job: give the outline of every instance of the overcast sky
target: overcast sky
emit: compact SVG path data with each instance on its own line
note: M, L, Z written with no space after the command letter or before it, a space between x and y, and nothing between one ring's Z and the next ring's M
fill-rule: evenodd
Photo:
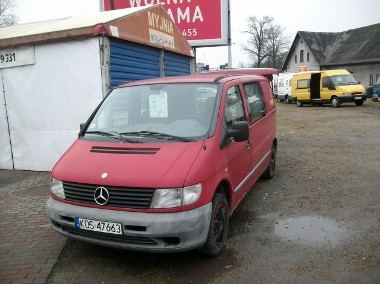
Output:
M245 64L253 62L241 49L241 45L246 39L246 35L242 32L247 29L247 21L249 16L255 16L259 18L266 15L273 17L275 22L285 28L285 34L292 42L298 30L299 31L326 32L339 32L374 24L380 23L380 0L306 0L302 1L296 0L272 0L268 1L246 0L230 0L231 8L231 16L232 44L232 61L233 67L237 67L241 61ZM15 12L20 19L20 23L30 22L99 11L99 0L14 0L17 5ZM210 67L215 67L228 62L228 51L227 47L214 47L210 48L197 48L197 62L203 62L210 65Z

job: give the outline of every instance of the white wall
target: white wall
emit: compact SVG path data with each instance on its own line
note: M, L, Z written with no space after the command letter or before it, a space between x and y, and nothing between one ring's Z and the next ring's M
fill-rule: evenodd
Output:
M76 138L79 131L79 124L85 121L103 98L102 89L99 49L99 39L97 37L88 39L35 46L35 55L36 61L34 65L22 66L2 69L3 80L9 120L10 135L12 143L14 168L24 170L50 171L58 159ZM0 130L0 168L6 169L10 167L10 153L7 138L7 128L3 124L4 120L3 109L0 109L1 113L0 120L1 125Z
M293 52L290 56L290 60L289 60L287 68L287 72L291 73L295 73L300 71L299 68L301 66L306 66L306 71L311 71L320 70L317 62L305 43L303 41L300 37L297 37L297 39L295 43L295 48ZM300 51L304 49L304 61L300 63ZM307 55L309 52L309 62L307 59ZM297 55L297 62L295 62L295 55Z

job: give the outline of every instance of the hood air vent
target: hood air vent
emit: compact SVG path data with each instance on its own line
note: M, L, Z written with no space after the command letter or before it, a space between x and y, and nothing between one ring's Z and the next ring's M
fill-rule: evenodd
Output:
M98 153L117 154L130 154L149 155L155 154L161 149L159 148L134 148L114 147L107 147L93 146L90 152Z

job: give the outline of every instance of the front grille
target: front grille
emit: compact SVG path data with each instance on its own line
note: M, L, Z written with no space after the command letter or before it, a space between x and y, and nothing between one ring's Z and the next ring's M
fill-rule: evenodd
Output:
M74 236L82 237L91 238L98 240L107 241L115 243L135 245L150 246L157 246L157 244L153 239L144 237L138 237L119 235L97 232L82 230L66 226L62 226L62 230L65 231L71 235Z
M142 188L135 188L113 187L104 186L109 193L109 200L106 205L107 206L128 208L143 209L148 209L150 205L154 192L154 189ZM77 183L63 182L64 191L66 200L83 203L97 205L94 198L94 193L98 185L79 184Z

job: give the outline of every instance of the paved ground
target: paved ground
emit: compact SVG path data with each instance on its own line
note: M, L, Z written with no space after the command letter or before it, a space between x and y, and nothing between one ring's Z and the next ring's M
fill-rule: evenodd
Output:
M0 283L45 283L51 270L64 246L66 239L57 234L52 228L51 223L46 214L46 202L50 194L49 183L49 173L43 172L0 170L0 224L1 228L0 233Z

